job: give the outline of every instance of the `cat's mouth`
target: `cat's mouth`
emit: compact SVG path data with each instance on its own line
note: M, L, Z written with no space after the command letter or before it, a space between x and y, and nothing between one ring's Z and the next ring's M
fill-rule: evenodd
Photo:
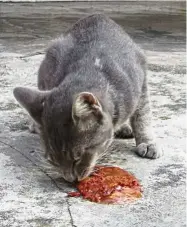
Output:
M89 167L89 168L84 170L81 174L81 175L78 176L78 182L79 182L85 179L90 175L91 175L94 169L94 167Z

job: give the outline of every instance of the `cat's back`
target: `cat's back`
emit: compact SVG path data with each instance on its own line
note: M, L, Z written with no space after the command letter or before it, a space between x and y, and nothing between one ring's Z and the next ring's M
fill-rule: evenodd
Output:
M119 49L123 50L123 49L127 50L127 48L132 48L132 45L135 44L125 31L114 21L106 16L101 14L95 14L79 20L66 32L66 35L70 35L73 39L74 41L74 45L78 47L79 46L90 48L94 48L96 49L106 51L112 49L113 53L117 52ZM136 49L136 45L133 48Z
M56 83L52 82L52 87L59 85L67 75L69 75L83 68L87 71L95 72L98 68L102 71L109 71L112 64L114 70L117 66L118 70L123 71L125 76L127 73L132 79L134 83L136 79L135 71L140 74L137 69L138 68L145 64L145 60L144 56L139 48L122 28L116 22L104 15L99 14L95 14L79 20L68 30L63 35L63 36L54 41L48 50L46 55L49 63L53 62L54 70L50 75L58 75L55 77ZM110 80L113 78L107 78ZM89 72L88 76L91 75ZM131 76L133 74L133 79Z
M126 57L126 61L131 58L139 58L139 60L144 60L144 56L141 50L133 41L125 31L116 22L104 15L100 14L95 14L79 20L59 38L53 42L47 52L48 55L53 55L59 60L63 61L65 63L62 65L69 65L68 63L82 59L89 60L94 57L98 57L102 55L106 58L109 57L118 64L120 64L124 61L124 57Z
M109 37L112 35L115 36L115 32L117 31L118 35L121 33L125 34L124 33L123 29L116 23L113 20L106 16L101 14L94 14L79 20L69 29L67 30L65 34L71 34L77 41L82 42L92 41L95 39L99 39L106 38L106 36Z
M105 58L104 61L108 58L115 64L119 65L123 68L130 64L133 68L133 64L139 65L140 64L145 64L146 62L145 56L140 48L130 37L121 26L107 16L100 14L95 14L79 20L67 31L65 36L72 40L73 46L69 48L70 52L74 52L73 57L89 59L91 61L92 58Z

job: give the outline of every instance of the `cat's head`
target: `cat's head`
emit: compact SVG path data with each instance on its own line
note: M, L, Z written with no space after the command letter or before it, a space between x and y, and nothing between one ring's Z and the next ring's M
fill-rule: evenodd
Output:
M93 94L88 92L82 92L74 96L70 102L64 98L59 96L53 91L40 91L27 88L19 87L14 89L14 95L17 100L29 113L34 120L40 125L41 131L41 137L44 143L47 158L49 158L51 162L59 168L64 179L71 182L83 179L90 174L97 161L106 151L112 140L113 135L112 124L112 120L109 114L104 109L97 97Z

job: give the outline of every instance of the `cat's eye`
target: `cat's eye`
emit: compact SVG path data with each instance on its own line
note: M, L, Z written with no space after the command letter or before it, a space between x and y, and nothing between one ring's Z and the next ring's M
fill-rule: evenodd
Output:
M99 146L101 145L99 144L94 144L96 145L92 145L85 147L85 150L89 150L94 149Z
M86 151L94 148L92 146L88 146L83 149Z
M107 141L104 141L106 142L94 144L89 146L85 147L85 150L90 150L97 149L99 147L104 147L106 145Z

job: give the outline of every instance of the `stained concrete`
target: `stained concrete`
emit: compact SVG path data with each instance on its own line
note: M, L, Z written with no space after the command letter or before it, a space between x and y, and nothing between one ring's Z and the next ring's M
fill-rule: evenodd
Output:
M185 16L184 3L175 4L162 3L158 4L154 2L143 8L134 3L93 3L81 3L9 4L0 4L0 148L0 227L7 227L69 227L73 226L80 227L99 227L103 226L112 227L182 227L186 226L186 199L185 192L186 170L185 156L186 148L186 117L185 113L186 103L185 97L186 91L185 38ZM144 188L143 198L133 204L117 205L102 205L85 201L80 198L67 198L67 192L73 190L73 186L64 182L59 175L44 159L38 136L28 133L28 118L26 112L17 104L11 92L15 86L36 86L37 70L43 57L44 51L50 40L57 36L78 19L93 12L105 13L121 24L134 39L146 52L149 63L148 73L153 113L153 125L158 141L164 149L165 156L157 160L149 160L138 157L131 151L135 145L134 140L119 140L114 142L107 156L99 162L120 166L135 174L140 180Z

